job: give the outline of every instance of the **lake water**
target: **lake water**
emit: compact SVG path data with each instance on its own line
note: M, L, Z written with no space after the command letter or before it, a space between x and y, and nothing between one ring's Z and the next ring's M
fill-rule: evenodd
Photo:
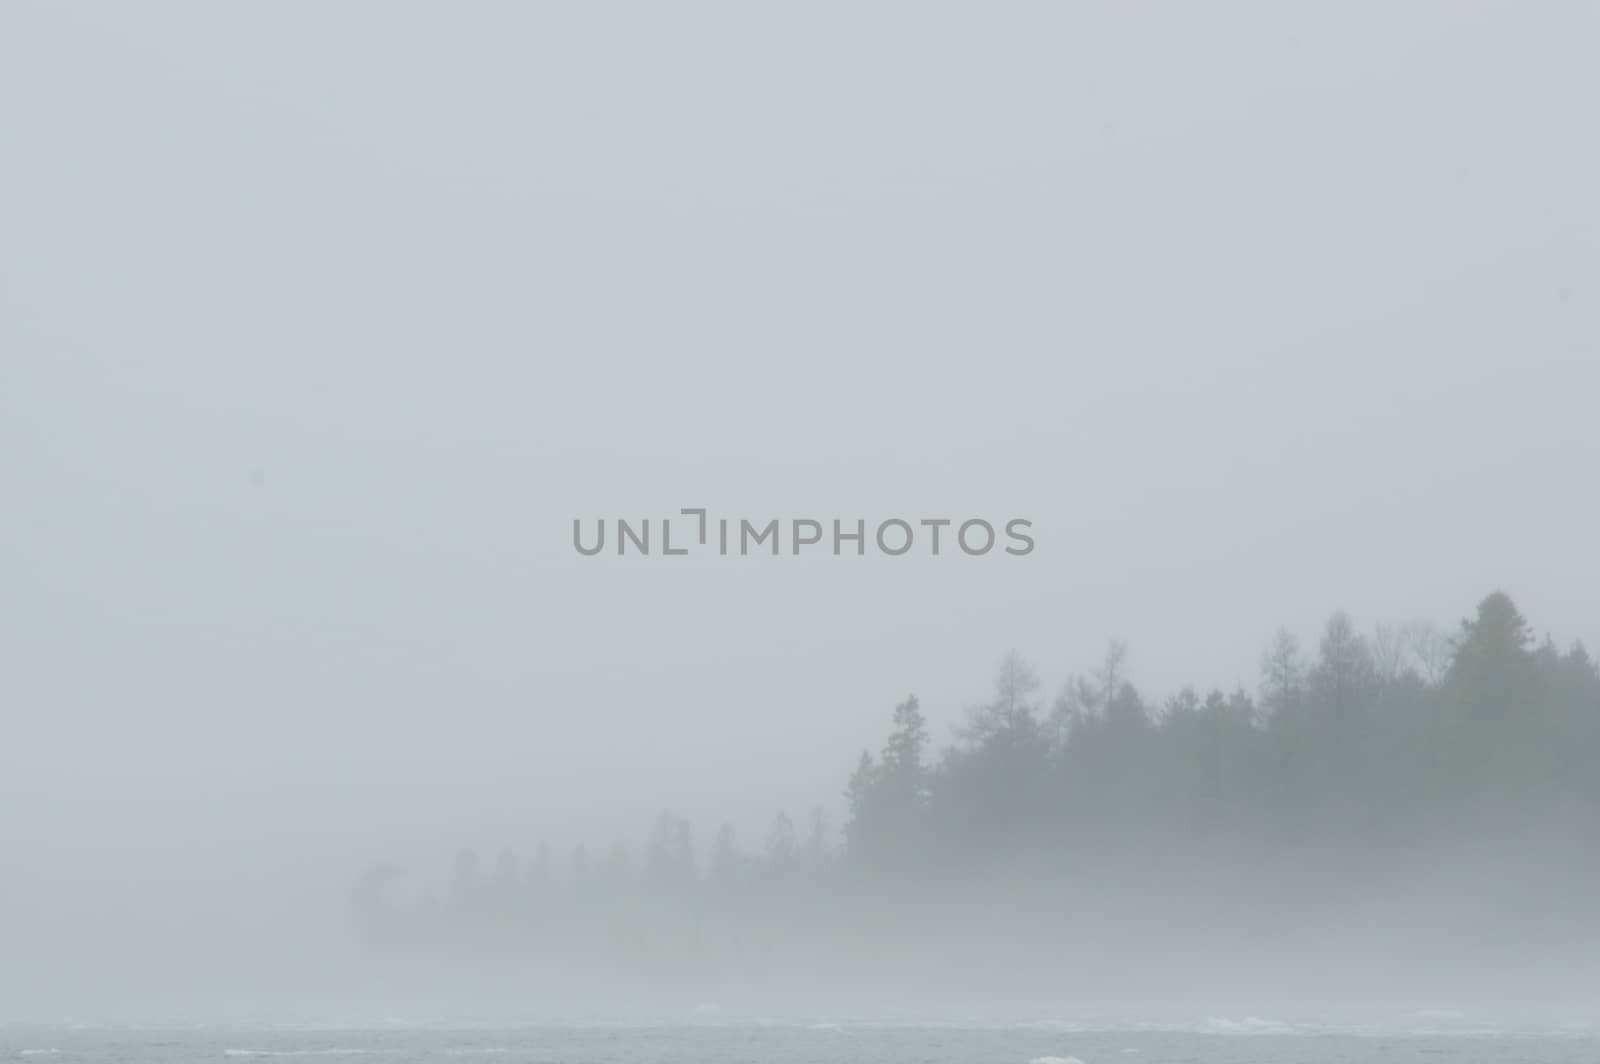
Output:
M181 1064L279 1058L372 1058L395 1063L478 1059L549 1064L1014 1064L1445 1064L1593 1064L1600 1061L1600 1036L1590 1032L1533 1034L1477 1031L1387 1033L1286 1027L1263 1020L1215 1020L1184 1029L1084 1030L1053 1024L998 1027L882 1025L861 1023L630 1025L615 1024L421 1028L398 1024L369 1029L0 1027L0 1059L59 1062L84 1061L133 1064Z

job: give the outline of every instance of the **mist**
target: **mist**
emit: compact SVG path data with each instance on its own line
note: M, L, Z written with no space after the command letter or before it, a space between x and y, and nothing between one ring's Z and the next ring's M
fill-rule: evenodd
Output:
M1007 1008L1200 1009L1199 996L1328 1007L1444 997L1511 1008L1592 994L1597 688L1582 642L1599 631L1596 387L1596 11L1586 5L1419 4L1389 11L1233 2L1201 12L1110 5L815 4L758 14L739 5L140 4L17 2L0 15L0 987L16 1016L589 1014L930 1013ZM581 554L573 522L665 520L690 507L736 521L1029 520L1028 554ZM925 732L909 791L882 783L895 709L914 694ZM1479 611L1500 590L1519 623L1496 629ZM1474 631L1499 648L1461 657Z

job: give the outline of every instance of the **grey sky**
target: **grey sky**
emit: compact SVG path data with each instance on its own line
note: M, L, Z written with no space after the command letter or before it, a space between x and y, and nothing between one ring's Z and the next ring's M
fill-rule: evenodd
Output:
M1596 396L1597 12L1587 4L1116 5L804 4L783 12L737 4L20 4L0 13L0 766L8 855L35 882L74 866L134 878L168 860L284 868L300 853L366 856L635 836L659 807L753 832L781 807L836 806L855 749L878 743L893 701L918 691L942 739L1011 646L1036 661L1050 689L1121 635L1142 687L1255 685L1258 654L1279 622L1309 638L1333 607L1372 621L1457 618L1498 585L1559 640L1600 638ZM572 517L661 516L697 504L730 516L1033 518L1039 549L1024 559L584 559L570 549Z

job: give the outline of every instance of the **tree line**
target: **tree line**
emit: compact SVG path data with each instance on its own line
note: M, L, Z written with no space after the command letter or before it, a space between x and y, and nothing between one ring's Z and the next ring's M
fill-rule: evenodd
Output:
M1600 673L1581 643L1561 650L1548 638L1539 642L1509 596L1499 591L1486 597L1452 637L1424 625L1360 635L1345 612L1330 616L1312 655L1283 630L1263 655L1258 692L1184 689L1152 705L1126 676L1126 648L1114 641L1094 675L1073 678L1046 704L1030 664L1011 653L1000 665L991 700L973 709L957 743L932 757L926 723L914 695L895 708L888 739L879 753L862 752L848 787L847 859L863 872L926 868L1009 852L1053 855L1066 863L1083 854L1142 845L1276 850L1299 846L1381 847L1441 838L1483 838L1491 828L1553 816L1593 816L1600 803Z
M1498 864L1542 840L1551 853L1591 848L1600 818L1600 672L1581 643L1564 649L1536 637L1510 597L1495 591L1452 634L1421 625L1361 633L1342 611L1329 617L1313 649L1281 630L1262 656L1257 691L1181 690L1157 704L1145 698L1129 677L1125 644L1112 641L1099 668L1047 697L1032 666L1015 652L1001 660L989 699L971 708L951 744L937 751L915 694L893 707L882 747L859 753L845 787L846 817L836 831L820 808L798 821L781 813L756 847L743 848L725 825L699 855L687 820L662 812L638 858L622 846L594 855L581 846L560 862L543 846L526 862L507 850L486 870L472 852L458 854L448 893L401 912L383 904L382 890L398 869L373 868L356 892L357 911L378 936L449 939L476 927L492 938L511 928L598 926L616 942L701 943L739 925L740 914L814 914L851 898L928 896L974 883L1063 883L1058 897L1098 898L1139 887L1131 867L1199 893L1207 875L1222 875L1233 892L1267 891L1259 871L1298 854L1334 855L1318 867L1319 881L1367 882L1408 860L1424 864L1439 852L1477 851ZM767 941L784 933L753 918L732 934ZM1586 866L1583 883L1600 882Z

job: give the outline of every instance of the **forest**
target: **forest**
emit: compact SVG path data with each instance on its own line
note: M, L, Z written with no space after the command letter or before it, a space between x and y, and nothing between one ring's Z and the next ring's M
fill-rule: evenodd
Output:
M847 819L835 830L820 808L797 820L780 812L759 844L744 849L725 825L700 853L689 822L661 812L642 852L577 850L560 862L542 845L525 861L508 849L486 870L473 852L458 853L447 894L400 906L384 899L398 868L374 868L354 893L356 920L372 947L387 951L469 951L561 962L569 979L588 962L609 974L749 979L843 956L927 957L938 970L1055 972L1064 957L1115 956L1141 969L1243 948L1303 954L1313 940L1328 966L1385 951L1399 961L1418 950L1504 965L1541 948L1574 950L1592 936L1600 813L1600 671L1583 647L1538 639L1508 594L1493 592L1452 633L1422 624L1360 633L1345 613L1333 613L1310 651L1284 631L1263 652L1257 691L1182 691L1152 704L1128 677L1125 645L1111 642L1100 667L1047 697L1028 661L1006 654L987 702L971 708L953 744L936 750L915 694L886 712L886 739L844 771Z

